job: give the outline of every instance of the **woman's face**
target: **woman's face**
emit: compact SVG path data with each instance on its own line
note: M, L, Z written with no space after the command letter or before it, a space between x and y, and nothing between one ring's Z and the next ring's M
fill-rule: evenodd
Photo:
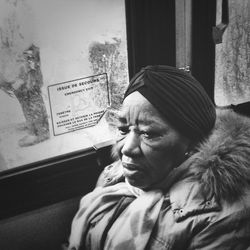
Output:
M121 158L125 177L131 185L138 187L142 189L147 189L154 184L156 184L169 174L169 173L173 168L178 166L183 160L189 144L189 140L173 128L158 112L149 101L138 92L136 91L126 97L123 103L123 107L119 115L119 120L118 127L121 137L118 142L117 145L118 152Z

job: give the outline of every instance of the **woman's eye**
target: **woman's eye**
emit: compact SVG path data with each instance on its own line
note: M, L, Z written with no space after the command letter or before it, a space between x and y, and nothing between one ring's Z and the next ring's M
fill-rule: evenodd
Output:
M126 135L129 131L130 130L126 127L118 127L118 132L119 130L120 135Z
M141 134L143 137L143 138L148 139L152 139L157 137L158 136L157 133L145 131L142 131Z

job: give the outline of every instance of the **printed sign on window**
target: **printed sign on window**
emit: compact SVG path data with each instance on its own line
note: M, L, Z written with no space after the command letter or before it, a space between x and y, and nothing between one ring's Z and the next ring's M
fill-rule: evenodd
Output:
M97 75L70 81L56 84L48 86L50 105L52 120L54 135L58 135L93 126L95 126L101 118L110 104L109 95L108 85L107 74L101 74Z

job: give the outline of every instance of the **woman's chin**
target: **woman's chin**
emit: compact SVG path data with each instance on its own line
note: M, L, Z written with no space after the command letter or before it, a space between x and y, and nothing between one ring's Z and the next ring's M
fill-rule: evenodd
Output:
M144 176L139 172L136 171L124 170L124 175L126 179L129 183L131 185L135 187L143 189L147 187L148 185L147 181L146 181Z

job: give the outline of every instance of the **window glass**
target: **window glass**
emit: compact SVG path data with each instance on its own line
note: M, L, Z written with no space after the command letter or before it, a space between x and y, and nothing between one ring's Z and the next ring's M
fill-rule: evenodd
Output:
M229 24L224 34L222 43L216 45L216 58L215 81L215 101L218 106L242 103L250 100L250 0L228 0L229 6ZM221 19L221 12L222 0L217 0L217 23L220 23Z
M112 128L109 124L112 119L112 111L119 107L123 93L128 83L128 74L125 5L124 0L1 0L0 5L0 135L0 170L4 170L89 148L113 139L114 135Z

